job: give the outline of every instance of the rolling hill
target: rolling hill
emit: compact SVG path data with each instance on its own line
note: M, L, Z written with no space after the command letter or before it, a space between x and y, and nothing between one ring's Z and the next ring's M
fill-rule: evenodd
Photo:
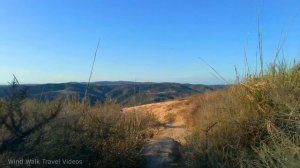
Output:
M189 96L194 94L199 93L217 90L226 87L225 85L205 85L199 84L195 85L191 84L167 83L136 82L124 81L118 81L114 82L108 81L102 81L100 82L95 82L91 83L88 90L88 94L92 104L98 101L102 102L109 98L110 98L125 106L129 106L163 101L175 99L175 98ZM52 100L60 96L76 96L80 98L80 99L84 97L84 95L87 83L83 83L69 82L71 83L47 84L39 84L23 85L28 88L28 97L43 100ZM0 88L0 98L4 98L6 95L5 91L10 87L3 85Z

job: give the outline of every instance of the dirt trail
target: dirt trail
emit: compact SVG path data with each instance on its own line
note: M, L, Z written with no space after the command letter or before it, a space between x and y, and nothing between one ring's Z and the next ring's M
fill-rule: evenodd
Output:
M158 119L162 123L166 123L160 127L158 132L153 138L148 140L142 152L146 160L146 167L152 168L173 167L183 167L181 159L181 146L187 142L185 138L188 134L190 132L181 114L189 107L189 101L184 99L182 100L177 100L159 103L156 103L139 106L132 107L123 109L124 112L139 112L144 113L149 112L154 114Z

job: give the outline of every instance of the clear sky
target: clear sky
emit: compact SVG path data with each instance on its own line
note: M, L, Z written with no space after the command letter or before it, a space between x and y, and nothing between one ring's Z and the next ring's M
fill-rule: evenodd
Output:
M98 39L101 38L100 50L95 65L92 81L109 80L120 80L216 84L225 83L214 77L213 71L197 57L201 57L214 67L221 75L229 81L233 81L235 77L234 65L238 67L240 73L244 73L244 47L246 51L251 70L255 71L256 64L257 32L258 13L260 13L263 36L263 46L265 63L271 62L282 34L287 33L287 41L283 48L284 56L290 61L300 59L300 0L173 0L25 0L0 0L0 83L6 83L12 80L12 74L16 75L21 83L51 83L75 81L80 82L87 81Z

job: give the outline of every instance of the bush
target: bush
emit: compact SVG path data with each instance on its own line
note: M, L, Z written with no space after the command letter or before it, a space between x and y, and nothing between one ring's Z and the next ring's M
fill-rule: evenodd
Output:
M58 114L61 110L61 103L57 102L50 103L49 106L43 106L42 111L37 111L34 113L28 111L24 108L22 108L26 100L26 88L19 86L14 80L11 85L11 90L7 93L7 97L1 102L0 107L0 134L1 132L0 141L0 153L6 152L25 151L24 149L27 139L53 120ZM47 113L40 113L43 111L47 111Z

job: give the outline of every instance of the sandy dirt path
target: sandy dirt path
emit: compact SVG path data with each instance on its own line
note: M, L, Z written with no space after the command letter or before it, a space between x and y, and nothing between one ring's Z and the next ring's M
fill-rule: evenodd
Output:
M182 152L181 148L186 142L186 137L190 131L188 129L184 119L181 114L185 112L189 107L188 100L181 99L183 100L176 100L158 103L149 104L145 105L132 107L123 109L124 112L130 112L145 113L149 112L154 114L163 125L159 129L158 133L151 139L149 139L142 150L142 154L145 158L146 162L146 167L152 168L173 167L184 167L181 158Z

